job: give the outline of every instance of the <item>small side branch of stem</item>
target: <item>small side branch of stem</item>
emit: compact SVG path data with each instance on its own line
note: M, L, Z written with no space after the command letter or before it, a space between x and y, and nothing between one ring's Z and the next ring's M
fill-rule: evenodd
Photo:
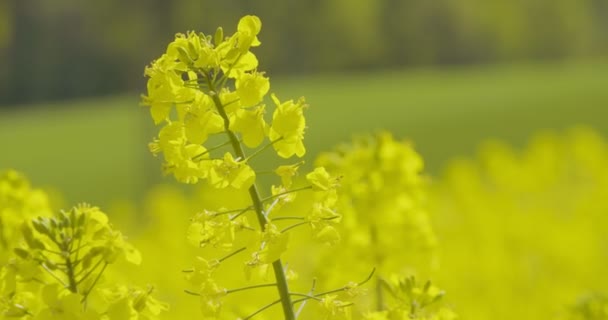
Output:
M222 262L235 255L247 249L245 248L247 247L243 247L227 255L220 259L217 260L220 262Z
M312 186L307 186L303 187L289 190L270 196L269 196L260 200L263 203L275 198L288 194L305 190L312 189Z

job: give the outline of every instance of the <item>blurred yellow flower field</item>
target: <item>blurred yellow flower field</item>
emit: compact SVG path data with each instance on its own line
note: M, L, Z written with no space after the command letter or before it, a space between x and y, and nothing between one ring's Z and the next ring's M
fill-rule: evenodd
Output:
M60 137L77 137L87 148L69 147L62 155L66 172L37 158L22 161L49 175L63 175L66 183L75 185L65 198L60 190L41 187L25 173L9 168L0 172L0 319L102 319L270 319L457 320L509 319L608 320L608 280L604 276L608 256L608 148L601 116L606 114L605 78L580 66L569 72L573 79L556 81L556 87L539 84L533 89L506 75L496 87L483 83L487 73L461 76L455 82L421 72L408 90L420 91L421 106L395 112L407 100L388 96L402 89L391 73L382 84L318 77L302 88L288 79L275 87L275 78L262 71L255 51L261 44L262 21L255 15L242 16L231 35L221 27L211 34L192 32L176 35L165 50L145 68L146 86L139 113L119 111L123 119L109 109L98 121L100 131L87 137L89 125L56 129ZM389 100L395 106L377 106L359 114L356 108L314 108L314 99L286 97L283 93L306 94L304 89L329 90L324 81L338 84L321 99L327 105L374 104ZM446 105L436 120L414 127L415 120L397 118L424 114L424 106ZM523 129L508 141L488 138L484 130L503 126ZM549 127L564 127L568 116L597 126L573 126L565 130L536 130L542 120ZM474 134L484 137L476 156L454 157L465 144L472 148ZM102 205L66 202L86 191L97 194ZM7 147L9 164L27 158L12 146L28 144L20 139ZM560 117L532 117L526 106L538 100L545 103L538 109ZM142 183L148 171L181 184ZM147 148L154 161L138 160L129 151ZM591 98L588 113L570 103L579 97ZM445 125L442 132L418 140L442 125L448 117L463 123ZM141 202L131 195L118 200L109 196L127 190L141 194ZM151 136L147 143L126 133L134 128ZM465 79L483 93L467 93L458 82ZM51 154L63 145L53 140L40 149ZM474 128L468 127L476 117L493 117ZM519 94L503 94L504 102L494 96L506 87ZM120 122L131 117L149 118L148 123ZM81 174L70 171L72 160L79 162ZM439 95L433 89L437 84L450 84ZM8 116L11 134L20 125ZM572 86L577 81L576 92L556 92ZM463 102L470 102L469 109L458 109ZM391 121L373 119L378 113ZM483 104L496 101L494 109ZM512 105L511 114L501 108ZM111 162L124 164L115 170ZM553 79L548 72L539 78Z

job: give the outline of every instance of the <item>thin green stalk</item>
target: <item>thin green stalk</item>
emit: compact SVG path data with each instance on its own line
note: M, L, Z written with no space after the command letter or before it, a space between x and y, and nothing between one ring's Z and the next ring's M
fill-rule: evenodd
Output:
M244 209L240 211L236 214L230 217L231 222L232 221L239 217L243 214L251 210L253 210L253 208L251 207Z
M245 248L247 247L243 247L227 255L220 259L217 260L220 262L222 262L235 255L247 249Z
M245 160L246 161L248 161L252 159L273 145L277 142L283 140L283 137L281 137L273 141L271 141L248 156Z
M229 294L242 291L250 290L259 288L272 287L276 286L276 283L272 283L268 284L261 284L244 287L227 290L224 293ZM196 296L200 296L200 294L186 289L184 292L190 295Z
M79 284L86 280L92 273L94 273L97 268L104 262L103 258L101 258L98 262L81 277L80 280L77 281L77 284ZM87 269L83 269L81 270L85 270Z
M240 288L232 289L226 291L226 294L253 289L259 288L272 287L276 286L276 283L272 283L268 284L262 284L249 286Z
M299 307L297 311L296 312L296 319L300 315L307 303L307 301L304 301ZM316 287L316 279L313 279L312 285L310 290L308 293L308 295L313 295Z
M195 296L200 296L200 294L186 289L184 289L184 292L187 294Z
M199 159L201 157L211 152L227 145L231 144L230 140L210 148L205 151L201 153L196 155L197 156L192 157L192 160L195 161Z
M303 220L307 219L305 217L295 216L282 216L280 217L276 217L272 219L273 221L286 220Z
M312 186L306 186L304 187L298 188L289 190L261 199L261 201L262 203L272 199L275 198L288 194L301 191L304 190L312 189Z
M235 213L238 215L253 209L253 207L249 206L249 207L238 209L224 211L216 212L213 214L213 218L214 217L226 214Z
M281 233L284 233L290 230L303 225L309 224L309 222L307 221L303 221L287 227L282 230L281 229Z
M252 318L256 315L277 304L282 302L282 299L278 299L270 303L259 309L253 313L241 319L245 320L248 320Z
M295 320L295 316L292 304L286 277L282 262L280 259L272 263L278 291L284 314L285 320ZM224 128L230 140L237 158L244 159L248 159L238 138L234 132L230 130L230 120L219 97L219 93L215 91L214 85L206 75L205 75L212 93L211 95L218 112L224 121ZM266 217L263 212L263 208L261 198L259 192L255 183L249 188L249 193L253 204L260 227L264 231L268 222Z
M108 265L108 263L105 263L102 268L100 272L97 275L93 282L89 288L85 293L81 300L81 302L85 302L87 299L89 295L94 288L97 283L101 277L105 270Z
M57 281L63 286L67 288L68 288L68 284L67 284L60 278L51 270L48 268L44 262L41 262L41 265L44 270L52 277Z

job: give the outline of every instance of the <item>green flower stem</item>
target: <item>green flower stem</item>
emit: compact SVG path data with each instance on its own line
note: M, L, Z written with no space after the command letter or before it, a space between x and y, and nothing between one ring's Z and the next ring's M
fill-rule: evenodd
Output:
M237 213L237 215L239 215L246 212L255 209L251 206L248 207L239 209L224 211L217 212L213 214L213 217L216 217L221 215L233 213Z
M272 219L273 221L286 220L305 220L305 217L293 216L284 216L280 217L276 217Z
M93 282L87 291L86 291L81 300L81 302L85 302L91 292L94 288L101 277L105 270L108 265L107 261L103 266L101 270L97 275Z
M75 270L72 261L68 255L65 259L66 269L66 274L68 278L68 288L71 292L76 293L78 293L77 285L77 281L75 275Z
M286 277L282 262L280 259L273 262L272 264L274 271L277 286L284 314L285 320L295 320L295 316L292 304ZM213 84L207 76L206 77L212 92L211 96L213 100L218 112L224 121L224 128L230 140L235 153L238 158L247 159L242 146L236 134L230 130L230 120L218 95ZM263 212L263 208L261 198L259 192L255 183L249 188L249 193L254 207L259 224L264 232L268 221Z
M248 320L252 318L256 315L277 304L282 302L282 299L278 299L270 303L259 309L253 313L245 317L241 319L243 320ZM295 315L294 318L295 320Z
M195 296L200 296L200 294L186 289L184 289L184 292L187 294Z
M236 214L230 217L230 220L233 221L237 218L241 216L243 214L249 211L255 209L251 207L250 207L246 209L244 209L240 211Z
M102 257L97 263L80 278L81 279L77 281L77 284L79 284L86 280L104 261ZM82 270L87 270L83 268Z
M275 198L278 197L288 194L301 191L304 190L312 189L312 186L307 186L303 187L290 190L283 192L261 199L261 201L262 203Z
M291 293L292 296L299 297L303 297L303 303L310 299L318 301L322 301L322 299L314 295L309 294L297 293ZM294 304L298 302L299 301L294 301Z
M220 263L237 254L247 249L245 248L247 247L243 247L229 254L218 260Z
M349 287L345 286L340 288L312 295L299 293L291 293L291 295L296 296L302 296L304 297L293 301L294 305L298 303L307 301L311 299L320 300L319 297L321 297L330 294L345 291ZM242 318L244 320L248 320L252 318L256 315L273 306L283 301L280 299L272 302L259 309L246 317ZM371 272L366 279L358 283L357 286L361 286L370 281L374 274L376 269L374 268ZM341 307L349 306L353 304L346 304Z
M307 303L307 301L304 301L299 307L297 311L296 312L296 317L299 317ZM313 279L311 288L308 293L308 295L313 295L316 288L316 279Z
M240 288L232 289L226 291L226 294L253 289L259 288L270 287L274 287L278 284L274 283L270 283L268 284L262 284L249 286Z
M62 285L67 288L68 286L63 280L56 275L53 271L48 268L44 262L41 262L41 265L44 270L53 278L56 280Z
M244 287L227 290L224 292L227 294L254 289L261 288L270 287L274 287L278 284L274 283L271 283L267 284L261 284ZM184 292L190 295L196 296L200 296L200 293L195 292L188 290L184 290Z
M201 153L196 155L197 156L192 157L192 161L196 161L197 160L201 157L213 151L221 148L227 145L231 144L231 141L227 141L225 142L210 148L205 151Z
M283 140L283 137L281 137L273 141L271 141L262 147L255 151L247 157L244 161L246 162L250 160L264 151L270 147L277 142Z
M309 224L309 221L303 221L287 227L282 230L281 229L281 233L284 233L290 230L303 225Z

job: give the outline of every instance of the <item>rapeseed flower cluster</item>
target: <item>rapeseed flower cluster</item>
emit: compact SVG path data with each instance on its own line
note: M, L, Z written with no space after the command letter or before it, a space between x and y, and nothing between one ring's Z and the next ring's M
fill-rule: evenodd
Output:
M152 289L143 290L136 287L131 287L107 280L105 271L108 266L122 260L139 265L141 258L139 252L127 242L124 236L110 225L107 216L97 208L84 204L75 207L68 211L52 213L46 201L47 197L42 191L31 189L24 177L13 171L1 174L0 183L2 194L0 204L4 214L12 214L11 219L2 219L12 223L12 233L5 239L2 253L6 258L0 266L0 318L5 319L85 319L98 320L121 319L127 320L144 319L155 319L168 307L151 296Z
M279 166L274 172L281 183L272 186L265 196L256 183L258 172L251 166L252 158L272 147L279 157L285 159L304 156L306 151L303 141L306 124L303 111L307 106L304 99L282 101L273 93L270 98L274 108L267 108L264 99L270 90L270 82L265 73L258 71L258 60L250 50L260 44L258 37L262 24L257 16L245 16L239 20L236 33L226 37L220 27L213 36L191 32L176 35L175 40L169 44L165 53L146 68L145 74L148 78L147 93L143 98L143 104L149 106L154 123L161 126L158 136L150 144L150 150L155 154L163 154L163 173L171 174L180 182L191 184L203 181L214 189L227 189L236 192L246 190L249 194L249 202L245 207L235 208L228 203L215 207L206 206L193 217L187 231L187 239L195 246L201 248L201 253L193 267L184 272L191 287L187 292L200 298L203 315L209 319L222 317L222 300L230 293L275 286L279 294L278 302L267 301L272 305L280 303L285 319L295 319L295 313L288 281L296 272L280 260L289 247L291 230L309 225L313 238L325 243L336 243L340 237L334 226L342 216L336 211L338 179L320 166L306 175L306 186L293 186L293 179L297 176L301 162ZM224 261L237 256L243 257L244 283L250 283L246 288L228 289L217 280L216 273L225 265ZM285 214L299 192L310 193L307 212L297 216ZM254 282L264 278L272 270L276 283L266 285ZM267 308L262 306L244 319L252 317ZM265 117L267 109L272 110L272 117L268 123ZM251 224L251 217L258 222Z
M178 34L173 42L169 44L165 53L146 68L145 74L148 78L147 95L143 97L143 103L150 107L150 112L155 124L163 125L157 137L150 145L151 152L164 156L163 171L174 176L179 182L195 183L203 179L218 188L233 187L237 189L250 187L255 180L255 172L249 165L250 158L245 157L239 151L225 152L219 157L211 157L212 152L221 148L208 145L209 138L216 135L226 135L226 144L235 143L251 148L259 147L267 137L279 156L289 158L295 155L302 157L305 153L303 142L305 126L303 111L306 107L305 99L281 101L273 94L272 101L275 107L270 124L265 121L266 105L262 102L270 89L269 78L262 72L257 72L258 60L249 49L261 45L257 37L261 29L261 21L256 16L246 16L239 21L236 34L225 38L220 27L214 37L196 33Z
M374 135L357 137L352 143L339 146L334 151L321 154L316 160L317 164L325 166L331 172L342 176L338 207L344 218L339 230L343 236L340 250L327 251L322 260L337 264L341 261L358 261L343 273L349 276L373 265L376 269L375 289L357 301L357 318L376 319L456 319L456 315L447 308L434 308L422 310L430 303L429 298L414 297L412 292L417 291L414 278L403 279L404 275L419 274L437 268L436 254L437 240L431 224L427 206L427 190L430 179L423 173L424 165L423 160L408 141L397 141L389 132L381 132ZM333 270L327 270L326 278L339 282L342 277ZM422 292L433 292L433 302L439 291L429 285Z

